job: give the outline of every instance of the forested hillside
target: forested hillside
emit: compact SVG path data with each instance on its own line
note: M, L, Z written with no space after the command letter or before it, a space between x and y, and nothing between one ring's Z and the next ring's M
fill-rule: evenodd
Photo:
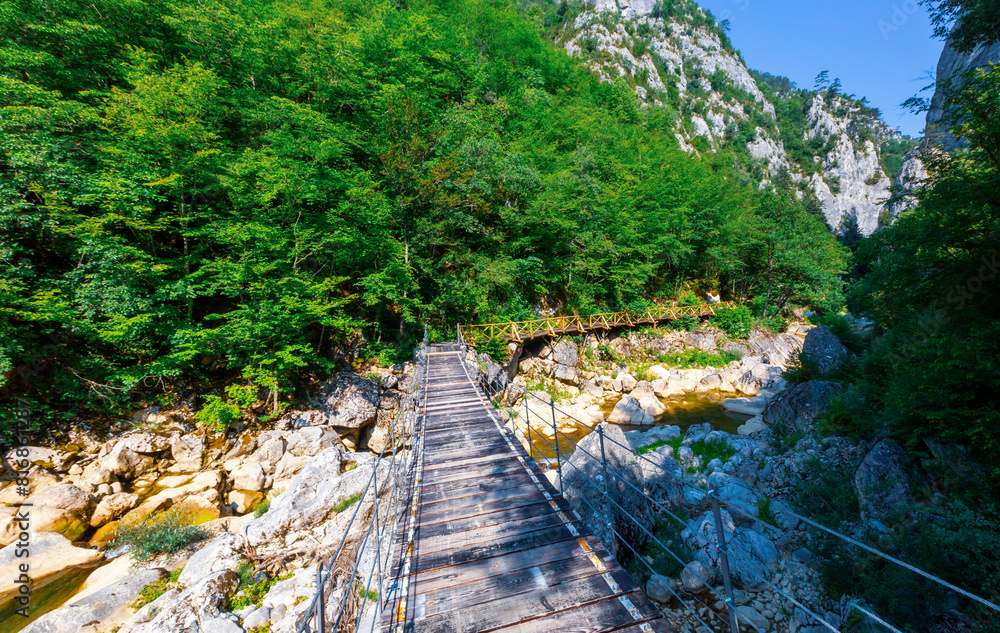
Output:
M427 323L433 335L446 336L456 323L529 316L539 306L582 312L634 306L650 300L691 300L695 291L719 290L728 298L770 297L770 312L799 303L834 309L841 301L845 255L818 218L788 193L761 193L720 161L706 162L681 152L665 110L642 108L630 85L600 82L564 52L547 43L510 1L478 0L397 3L341 0L76 1L13 0L0 9L2 104L0 130L0 310L3 417L10 421L16 402L32 412L32 424L124 410L139 403L213 393L233 382L278 388L287 400L299 384L359 350L391 362L396 346L413 340Z

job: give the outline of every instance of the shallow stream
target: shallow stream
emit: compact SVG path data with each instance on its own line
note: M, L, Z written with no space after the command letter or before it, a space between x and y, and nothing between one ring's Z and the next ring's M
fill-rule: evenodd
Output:
M667 410L664 414L657 418L652 425L620 425L623 431L648 430L656 426L678 426L683 434L692 426L708 422L716 429L735 435L739 427L752 417L725 411L722 402L728 397L735 397L735 394L710 393L695 394L689 393L682 398L679 397L661 401ZM559 431L559 450L563 456L571 455L575 449L574 442L578 442L593 431L579 423L573 431ZM541 436L533 430L531 441L533 457L540 462L545 462L556 457L555 447L551 437ZM613 410L616 403L610 402L600 408L605 417Z

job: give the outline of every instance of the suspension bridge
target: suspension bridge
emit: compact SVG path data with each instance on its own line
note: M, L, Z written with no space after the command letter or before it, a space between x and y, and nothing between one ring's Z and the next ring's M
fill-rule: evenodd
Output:
M507 408L510 419L520 419L504 387L492 385L465 362L466 344L447 343L422 348L418 353L418 379L410 389L391 428L391 454L383 453L389 475L379 479L375 468L334 554L317 565L317 592L299 620L297 632L390 633L536 633L562 631L574 633L677 633L672 625L548 481L516 435L500 422L496 409ZM728 562L727 539L719 511L724 503L712 490L697 489L712 505L718 538L712 546L719 556L723 587L700 579L711 596L681 595L667 588L691 619L710 631L766 633L736 607ZM683 565L685 561L626 511L609 492L611 480L630 487L666 516L685 524L663 501L651 498L605 461L605 441L614 442L600 426L589 429L601 435L598 455L567 439L603 468L603 477L589 477L580 500L600 515L594 503L640 527L654 544ZM853 610L890 633L901 633L900 629L856 599L842 603L842 612L833 623L818 605L808 605L766 578L762 581L814 625L835 633ZM1000 614L999 605L792 511L788 512L812 528L906 569L961 596L972 607ZM540 404L551 408L553 442L566 435L555 425L557 407L550 400ZM555 451L560 482L565 468L580 468ZM630 547L612 520L607 525L620 544ZM362 523L359 537L347 544L355 522ZM656 573L639 552L631 551L636 561ZM618 443L636 459L662 466ZM531 419L518 420L524 427L531 446ZM723 604L721 611L707 607L705 598ZM536 440L549 443L543 434L536 433Z
M383 613L383 631L458 633L488 631L547 632L554 631L646 633L673 631L635 583L597 539L587 531L512 434L500 423L489 400L482 394L466 370L456 345L454 351L440 348L428 354L426 396L422 410L423 442L417 457L417 474L404 494L409 500L410 525L399 533L393 547L402 554L388 578L399 589Z

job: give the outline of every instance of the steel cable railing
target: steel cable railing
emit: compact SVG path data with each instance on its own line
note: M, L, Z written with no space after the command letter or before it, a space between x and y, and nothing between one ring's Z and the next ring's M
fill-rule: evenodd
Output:
M788 509L784 511L791 516L844 541L900 566L995 611L1000 612L1000 606L952 584L934 575L877 550L835 530L831 529ZM666 472L662 465L632 450L630 446L623 445L612 438L605 436L607 440L631 453L636 457ZM591 426L553 405L553 409L595 433L598 429ZM706 494L711 497L716 495L714 490L705 491L684 480L684 486ZM820 623L829 628L833 628L819 616L810 612L797 604ZM794 602L794 598L778 590L783 596ZM667 510L668 514L677 520L683 522L680 518ZM527 394L543 402L547 402L533 394ZM861 607L854 603L856 608L861 611ZM716 547L709 541L709 546ZM667 509L660 504L661 509Z
M609 495L606 484L603 490L578 466L570 460L565 461L583 476L588 483L624 516L629 519L650 539L661 549L672 557L680 564L686 566L686 562L662 542L635 517L624 508ZM575 444L577 449L592 459L601 463L606 473L614 474L618 480L638 491L644 497L655 505L658 505L656 501L637 488L626 478L622 477L619 469L613 466L608 466L606 458L600 459L590 453L570 438L566 438ZM634 549L627 538L615 529L612 516L607 526L618 540L629 548L643 564L656 573L642 557ZM689 570L705 587L720 599L729 604L728 598L719 593L712 585L696 572ZM757 626L744 615L736 611L736 617L741 617L753 628L759 633L763 633ZM586 499L585 494L579 496L598 516L602 516ZM549 447L553 445L542 435L538 435ZM530 413L526 422L530 425ZM604 440L603 430L600 430ZM707 608L706 604L698 602ZM562 432L556 430L557 435ZM682 599L681 604L686 605Z
M346 630L355 632L363 616L369 612L369 602L375 602L376 614L372 621L372 629L385 602L382 584L387 580L389 560L393 550L391 538L398 525L403 509L401 490L407 480L412 478L417 448L421 440L416 425L419 414L419 402L425 395L422 385L426 383L427 364L425 354L417 350L417 368L397 414L390 424L389 436L392 452L387 464L382 465L388 445L373 461L371 474L362 491L333 556L317 563L317 589L296 627L297 633L326 633L326 599L329 583L337 578L334 570L346 548L356 522L367 499L371 496L371 513L361 541L351 554L354 560L349 573L344 577L343 592L332 630L339 633L341 625L353 620ZM367 581L363 585L356 577L373 533L375 548ZM348 608L355 605L358 598L362 603L356 615L345 619ZM375 600L371 600L373 580L378 587ZM379 481L379 470L388 472L384 481Z
M565 461L576 467L571 460L563 460L559 446L559 436L561 435L591 459L597 460L596 456L591 454L565 433L559 430L555 416L556 412L592 432L601 433L602 453L604 440L609 441L628 452L633 456L665 472L670 473L663 465L636 452L629 446L620 443L603 433L600 427L594 427L555 406L554 402L545 400L526 390L524 394L525 412L525 422L529 454L530 456L534 442L531 436L531 408L528 404L529 397L549 406L551 411L554 446L546 439L544 434L536 431L536 435L550 448L554 448L561 489L562 489L562 462ZM903 567L995 611L1000 612L1000 606L904 562L863 544L849 537L789 510L787 513L793 517L862 549ZM506 391L510 384L505 384L502 388L491 385L480 372L480 383L492 401L499 400L507 407L509 416L516 429L518 414ZM808 616L824 627L837 633L837 629L825 619L811 610L793 597L766 579L763 581L778 594L788 600ZM646 497L650 502L675 520L686 525L685 521L672 512L662 503L650 497L625 478L614 468L608 468L605 464L605 472L615 473L616 479ZM893 631L897 629L853 600L848 606L848 611L855 609ZM715 490L705 490L681 479L683 485L709 497L713 503L726 505L724 500L720 499ZM718 545L708 540L708 545L718 552L724 561L726 545L723 537ZM723 599L729 608L731 618L740 618L743 614L733 607L731 595ZM683 561L654 537L654 541L683 565ZM701 578L698 579L718 596L721 595ZM615 530L615 535L632 550L632 547ZM544 420L541 414L535 412L539 419ZM624 513L629 518L636 521L630 514ZM590 505L582 494L581 499ZM641 561L649 567L645 560L639 557ZM689 606L681 600L685 607L690 610Z

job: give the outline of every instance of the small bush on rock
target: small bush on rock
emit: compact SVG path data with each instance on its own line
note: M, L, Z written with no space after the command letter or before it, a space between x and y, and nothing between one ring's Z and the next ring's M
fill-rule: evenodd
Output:
M259 608L269 590L280 581L291 578L292 574L281 577L273 577L263 572L255 573L253 564L243 560L239 565L236 571L240 579L239 585L234 595L228 599L228 611L238 611L249 606Z
M182 510L171 509L162 512L154 513L142 521L119 527L113 540L110 545L112 549L124 546L128 547L134 559L142 562L163 554L173 554L189 544L205 537L204 529L193 525L194 517L192 513Z
M137 611L158 598L169 590L177 585L177 581L183 569L183 568L171 571L168 577L146 585L140 592L138 596L130 606L133 610Z
M333 508L334 512L339 513L344 511L352 506L361 499L361 494L355 493L337 503Z
M254 509L254 514L255 518L259 518L265 514L269 510L270 500L265 497Z
M689 348L681 352L658 355L657 360L669 367L682 369L711 367L722 367L739 358L736 354L722 350L715 354L694 348Z

